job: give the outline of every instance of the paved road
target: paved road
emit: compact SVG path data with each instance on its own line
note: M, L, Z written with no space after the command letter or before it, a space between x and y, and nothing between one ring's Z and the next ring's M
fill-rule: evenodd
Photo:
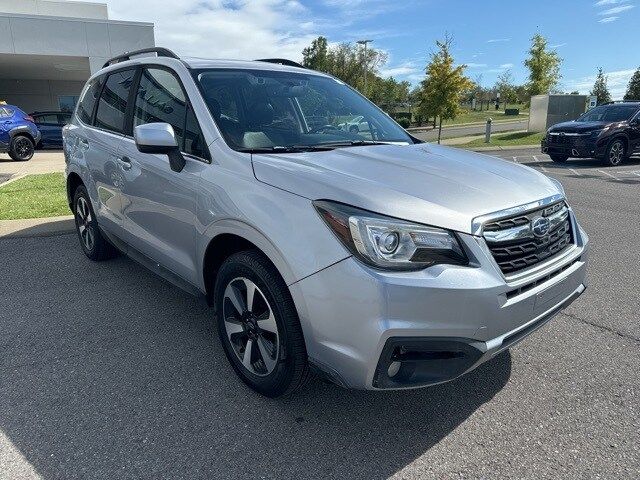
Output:
M84 258L74 235L34 239L0 240L3 287L0 291L0 478L21 478L329 478L372 479L389 478L640 478L640 377L639 277L640 251L638 194L640 187L640 161L613 169L601 169L597 163L580 161L558 167L534 152L502 152L508 159L543 169L563 182L572 205L592 238L590 287L580 300L529 339L468 375L444 386L405 392L353 392L314 379L299 395L280 400L267 400L252 393L235 378L215 337L210 309L125 258L95 265Z
M481 125L464 126L454 127L449 127L443 128L442 135L442 139L484 134L487 125L483 124ZM492 132L504 132L522 130L526 130L528 126L528 119L520 121L516 121L507 123L495 123L492 127ZM433 130L423 131L412 131L411 134L424 141L433 141L437 140L437 129Z

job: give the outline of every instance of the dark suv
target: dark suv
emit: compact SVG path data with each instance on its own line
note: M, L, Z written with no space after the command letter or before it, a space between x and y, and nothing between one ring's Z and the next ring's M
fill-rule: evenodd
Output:
M545 137L542 141L542 152L548 154L554 162L565 162L569 157L601 159L604 164L614 166L619 165L634 152L640 150L640 101L614 102L596 107L582 115L576 120L557 124L548 129Z

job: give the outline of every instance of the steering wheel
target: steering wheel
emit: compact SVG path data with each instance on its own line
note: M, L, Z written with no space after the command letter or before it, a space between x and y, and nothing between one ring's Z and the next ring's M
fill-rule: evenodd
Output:
M323 125L312 129L307 132L310 134L319 133L325 131L334 131L339 130L338 128L332 125Z

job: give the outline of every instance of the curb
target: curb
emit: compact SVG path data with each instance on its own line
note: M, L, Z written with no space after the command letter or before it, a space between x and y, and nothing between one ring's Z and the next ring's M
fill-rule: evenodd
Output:
M27 176L27 174L20 173L14 175L10 178L4 182L0 183L0 187L3 187L12 183Z
M75 232L75 222L72 214L67 216L13 220L0 220L0 239L13 238L45 237L69 234Z

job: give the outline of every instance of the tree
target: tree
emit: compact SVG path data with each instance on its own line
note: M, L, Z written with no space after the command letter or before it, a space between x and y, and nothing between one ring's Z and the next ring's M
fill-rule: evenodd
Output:
M516 93L516 88L514 84L513 77L510 70L506 70L498 76L498 78L494 88L498 92L500 93L500 98L504 103L506 108L507 104L512 103L516 103L518 99Z
M464 92L470 90L472 85L470 80L464 75L465 65L455 65L454 60L450 52L453 39L447 35L443 41L436 41L437 51L431 54L430 61L425 70L426 77L421 83L421 95L418 110L424 117L437 116L439 120L438 143L440 143L443 120L455 118L461 111L460 103Z
M372 86L377 84L379 68L385 64L387 59L386 53L373 49L367 49L365 59L363 49L359 48L357 44L349 43L343 43L336 46L329 46L326 37L319 37L312 41L311 45L303 50L303 65L308 68L328 73L336 77L370 97L376 88ZM364 79L365 65L371 84L364 92Z
M529 81L527 85L528 96L550 93L557 85L561 77L560 72L560 67L562 60L555 51L547 49L547 39L538 33L532 39L532 44L529 53L529 57L524 61L524 65L529 69Z
M326 72L328 67L327 63L328 47L328 42L326 38L321 36L312 41L311 45L303 50L303 65L310 69Z
M607 86L607 78L604 74L602 68L599 68L593 88L589 94L597 97L597 104L599 105L613 101Z
M629 82L624 98L625 101L634 100L640 100L640 67L634 73Z

